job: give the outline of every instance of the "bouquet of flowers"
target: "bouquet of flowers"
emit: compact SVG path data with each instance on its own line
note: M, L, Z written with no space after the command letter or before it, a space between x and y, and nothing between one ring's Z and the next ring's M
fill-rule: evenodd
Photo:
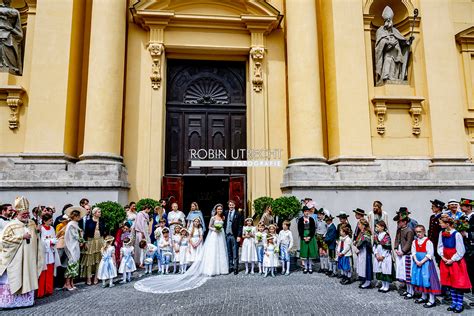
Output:
M157 228L154 232L155 239L158 239L156 240L160 239L161 235L161 233L160 229Z
M263 234L261 232L257 232L256 234L256 238L258 242L261 242L263 237Z
M275 247L274 249L274 253L278 254L280 250L279 251L279 247Z
M460 219L455 221L454 226L457 231L460 232L468 231L469 229L469 224L467 221L465 217L461 217Z
M245 230L245 234L248 235L252 232L252 228L250 227L246 227Z
M219 232L222 231L223 225L219 223L217 224L215 224L214 227L218 233Z

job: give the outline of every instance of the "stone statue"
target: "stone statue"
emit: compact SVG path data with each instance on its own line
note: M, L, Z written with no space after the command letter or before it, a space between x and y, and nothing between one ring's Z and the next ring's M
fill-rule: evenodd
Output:
M401 83L405 81L407 77L407 70L410 47L414 38L412 35L408 40L393 26L393 18L394 14L391 8L387 6L383 9L382 17L385 22L383 26L379 27L376 33L375 54L375 62L376 84L377 86L384 85L387 81L391 81L395 83Z
M3 4L0 5L0 72L8 72L15 75L22 75L22 55L21 53L22 49L21 42L23 39L23 33L21 23L20 14L18 10L10 6L12 0L3 0Z

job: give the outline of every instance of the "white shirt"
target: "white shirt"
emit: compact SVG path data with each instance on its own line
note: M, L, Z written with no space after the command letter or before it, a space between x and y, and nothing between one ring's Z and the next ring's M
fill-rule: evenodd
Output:
M344 236L346 237L340 237L340 238L337 244L337 251L338 255L340 253L344 255L345 256L352 256L352 239L348 236ZM343 241L344 243L342 251L340 251L340 246Z
M293 246L293 236L291 231L289 230L282 230L279 232L278 239L278 245L284 244L285 245L289 245L287 249L291 249Z
M416 242L420 246L424 243L427 238L428 237L424 237L420 239L415 238L415 239L412 244L411 251L413 259L414 258L416 258ZM426 257L431 261L434 255L434 248L433 244L429 239L426 244Z
M41 239L43 243L45 251L45 264L50 264L55 263L55 250L56 252L55 246L58 240L57 240L55 232L54 227L50 226L47 230L42 224L41 229Z

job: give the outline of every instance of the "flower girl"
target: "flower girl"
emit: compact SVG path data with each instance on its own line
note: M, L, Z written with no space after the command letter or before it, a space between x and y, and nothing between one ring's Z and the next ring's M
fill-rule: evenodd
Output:
M178 253L180 268L180 273L183 274L186 272L190 253L189 244L189 234L187 230L183 227L180 232L181 237L179 243L179 253Z
M171 237L172 241L173 255L173 273L178 273L178 267L177 267L179 263L179 252L181 237L180 232L182 228L179 224L174 227L174 231Z
M267 243L265 249L265 254L264 258L263 263L265 270L264 278L265 277L267 277L269 271L271 273L272 277L276 277L274 273L275 269L278 265L278 252L279 254L278 248L274 243L274 237L272 236L268 236L267 239Z
M123 274L123 280L119 283L124 283L131 281L131 276L132 272L136 271L136 267L134 259L134 249L132 245L131 246L132 242L130 238L126 237L123 241L123 246L120 250L120 264L118 272Z
M101 250L102 258L99 264L98 271L98 279L103 281L102 287L106 287L106 280L109 279L109 288L114 286L113 282L113 278L117 276L117 271L115 261L115 247L112 245L114 241L114 237L108 235L105 239L104 244Z
M243 240L241 255L241 262L245 262L246 272L244 273L249 274L249 263L251 263L250 273L254 275L254 265L257 260L257 252L255 244L255 239L256 229L253 225L253 219L248 217L245 221L245 226L243 230L242 236Z
M264 273L263 262L264 255L265 249L264 249L266 238L265 226L263 222L258 223L258 231L256 232L255 239L257 255L258 260L259 274L263 274Z
M279 231L278 242L278 247L280 251L280 256L282 267L282 274L289 275L290 271L290 256L289 252L293 245L293 237L291 231L289 230L290 226L290 222L286 219L283 223L283 230ZM286 274L285 271L285 266L286 268Z
M190 234L190 253L188 262L193 263L198 256L201 251L202 251L203 237L203 231L201 221L199 217L196 217L193 221L193 223Z

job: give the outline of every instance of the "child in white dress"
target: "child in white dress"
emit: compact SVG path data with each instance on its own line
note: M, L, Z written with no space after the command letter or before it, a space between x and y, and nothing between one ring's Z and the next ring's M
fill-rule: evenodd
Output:
M280 258L282 266L282 274L289 275L290 271L290 255L289 251L293 246L293 237L292 233L289 229L291 223L287 220L283 222L283 230L279 231L278 242L278 247L280 251ZM286 268L286 274L285 271L285 266Z
M188 231L184 228L182 228L180 232L181 238L179 244L179 255L180 273L183 274L186 272L188 263L188 259L190 254L189 245L189 235Z
M190 236L190 246L189 244L190 253L188 262L193 263L198 256L201 251L202 251L203 237L203 231L200 218L198 217L193 220L193 225L191 229Z
M275 276L274 272L276 267L278 267L278 252L279 254L278 248L274 243L274 239L272 236L268 236L266 245L265 250L265 254L264 258L263 263L265 270L264 278L265 277L267 277L269 272L271 273L272 277L276 277Z
M179 257L179 250L181 237L180 232L182 228L179 224L174 227L174 231L171 238L172 239L173 255L173 273L178 273Z
M245 225L243 228L242 236L243 240L241 255L241 262L245 263L246 270L245 274L249 274L249 263L251 263L250 273L254 275L254 265L258 260L257 256L257 252L255 244L255 239L256 229L253 225L253 219L248 217L245 221Z
M172 239L169 235L169 229L165 227L162 231L162 238L160 239L159 246L160 247L162 260L161 271L162 274L168 274L169 272L169 265L172 259L173 254L172 245Z
M126 237L123 241L123 246L120 250L120 260L119 273L123 274L123 279L120 283L124 283L131 281L131 276L132 272L136 271L136 265L134 259L134 249L132 245L131 246L132 242L130 238Z
M106 280L109 280L109 288L114 286L113 282L113 278L117 277L117 272L115 258L115 247L112 245L114 241L114 237L108 235L105 239L104 244L101 250L102 258L99 264L98 271L97 275L99 279L103 281L102 287L106 288Z
M263 262L265 249L266 238L267 234L265 231L266 228L263 222L258 223L258 231L256 232L255 239L257 255L258 260L259 274L263 274L264 273Z

